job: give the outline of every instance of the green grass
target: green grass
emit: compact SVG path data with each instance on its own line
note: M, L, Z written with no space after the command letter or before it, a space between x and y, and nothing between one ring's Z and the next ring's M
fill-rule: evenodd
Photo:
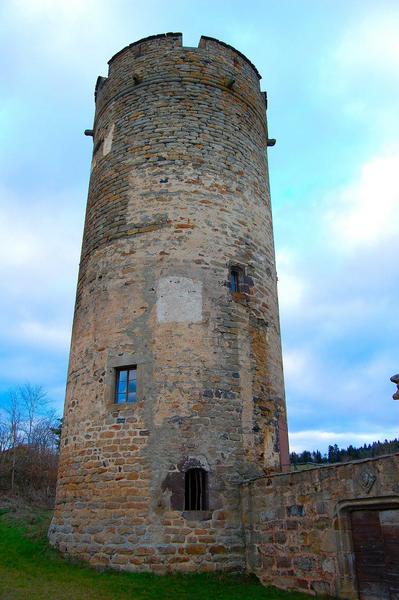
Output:
M0 509L0 600L178 600L302 600L310 596L297 593L283 592L273 588L264 588L255 578L238 575L203 574L162 576L140 573L99 572L85 565L73 563L64 559L56 552L48 547L46 536L51 512L31 509L14 513Z

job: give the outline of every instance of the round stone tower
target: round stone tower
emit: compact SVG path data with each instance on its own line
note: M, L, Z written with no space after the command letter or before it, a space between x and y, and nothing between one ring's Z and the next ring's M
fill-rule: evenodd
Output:
M181 34L170 33L142 39L121 50L110 60L108 78L99 77L96 86L96 113L93 130L94 149L70 354L55 515L50 530L50 541L62 551L78 556L94 564L133 570L179 570L241 569L245 563L239 485L246 479L285 468L288 452L274 253L267 161L266 95L260 91L258 71L243 54L214 38L202 37L198 48L183 47Z

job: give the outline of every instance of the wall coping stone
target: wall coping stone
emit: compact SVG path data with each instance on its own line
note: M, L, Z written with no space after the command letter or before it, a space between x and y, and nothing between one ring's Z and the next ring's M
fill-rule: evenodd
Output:
M312 472L323 469L342 467L355 464L359 464L363 463L374 462L379 460L383 460L397 456L399 458L399 452L388 454L382 455L375 457L371 457L353 460L345 462L340 462L322 465L318 465L304 470L283 472L267 474L252 478L241 481L241 485L247 485L255 481L263 479L267 479L283 477L287 477L293 475L304 475L305 473Z

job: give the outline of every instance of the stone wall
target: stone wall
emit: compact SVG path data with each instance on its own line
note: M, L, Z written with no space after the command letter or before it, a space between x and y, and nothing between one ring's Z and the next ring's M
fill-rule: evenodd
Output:
M314 594L327 594L344 598L358 598L349 514L351 510L367 508L399 508L399 454L388 456L322 467L285 474L279 474L249 482L243 486L243 519L246 532L247 558L248 569L256 574L264 584L274 585L284 589L293 589Z
M128 46L110 60L108 77L97 79L93 158L73 328L63 427L55 514L49 540L64 552L77 555L95 564L134 570L243 569L245 564L239 485L243 479L278 469L287 461L285 407L276 285L276 274L266 152L268 140L265 97L260 90L258 72L246 58L228 45L202 36L198 48L183 48L180 33L150 37ZM184 473L191 466L200 466L208 472L210 511L184 512ZM114 400L116 368L137 365L137 403L117 406ZM242 268L242 289L232 294L229 284L229 266Z

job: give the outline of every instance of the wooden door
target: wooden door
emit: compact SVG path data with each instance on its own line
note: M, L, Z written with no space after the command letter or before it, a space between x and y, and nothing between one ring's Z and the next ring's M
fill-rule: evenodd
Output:
M385 562L385 576L390 595L390 600L399 600L399 510L384 510L379 513L382 533L384 542Z
M352 533L355 556L355 564L360 600L399 600L399 510L359 510L351 513Z

